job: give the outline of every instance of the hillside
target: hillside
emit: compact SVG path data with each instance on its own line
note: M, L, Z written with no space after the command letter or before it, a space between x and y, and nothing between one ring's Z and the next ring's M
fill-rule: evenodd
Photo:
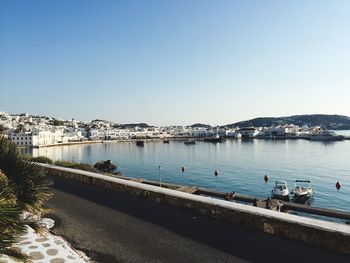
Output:
M208 128L206 129L211 128L213 127L207 124L197 123L192 125L191 125L188 127L195 128Z
M345 129L350 129L350 117L341 115L312 114L314 115L297 115L286 117L261 117L226 125L228 127L252 127L250 126L260 127L267 126L265 127L287 124L293 124L301 126L303 125L314 126L320 126L324 127L328 129L338 130Z

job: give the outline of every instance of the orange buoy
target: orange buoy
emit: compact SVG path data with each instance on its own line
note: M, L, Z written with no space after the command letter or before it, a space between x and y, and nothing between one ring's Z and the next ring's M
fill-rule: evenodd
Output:
M269 178L266 174L264 177L264 181L266 182L270 179Z
M218 176L218 171L216 169L214 172L215 177L216 176Z
M184 172L186 168L185 166L182 166L181 171Z
M337 181L335 185L338 191L341 187L341 185L339 181Z

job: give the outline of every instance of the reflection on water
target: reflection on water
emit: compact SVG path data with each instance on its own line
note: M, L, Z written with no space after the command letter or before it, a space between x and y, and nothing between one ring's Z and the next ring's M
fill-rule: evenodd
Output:
M219 144L198 141L195 145L186 145L181 142L171 142L167 145L161 142L145 142L144 147L137 147L133 142L127 142L62 146L33 149L28 152L35 156L42 155L57 160L72 160L94 164L97 161L110 159L118 165L118 169L126 176L158 180L158 165L162 166L162 180L168 182L205 187L226 191L234 191L244 194L265 198L269 195L275 180L286 180L291 190L296 179L306 179L311 180L315 193L312 205L349 210L350 204L350 141L345 141L325 143L302 140L228 140ZM342 182L342 188L338 191L335 187L336 180ZM263 179L265 174L269 175L270 179L266 184ZM219 177L214 176L215 169L219 171ZM186 166L186 171L182 174L181 167Z

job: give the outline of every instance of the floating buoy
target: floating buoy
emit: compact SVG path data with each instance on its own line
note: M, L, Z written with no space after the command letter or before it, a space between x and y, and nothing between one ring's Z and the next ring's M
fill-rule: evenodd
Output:
M337 181L335 185L338 190L341 188L341 185L339 181Z
M185 166L182 166L181 171L184 172L186 168Z
M266 182L270 179L269 178L266 174L264 177L264 181Z
M216 176L218 176L218 171L216 169L214 172L215 177Z

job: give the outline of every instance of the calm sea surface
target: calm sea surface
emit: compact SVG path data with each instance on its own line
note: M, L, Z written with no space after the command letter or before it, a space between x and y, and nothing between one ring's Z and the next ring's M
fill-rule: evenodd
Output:
M303 140L256 140L228 140L220 144L216 144L205 142L198 142L194 145L186 145L182 142L171 141L169 145L161 142L146 142L144 147L137 147L134 142L114 142L101 144L61 146L36 149L31 150L34 156L42 155L57 160L64 160L89 163L93 164L98 161L110 159L118 166L118 170L125 176L158 180L158 166L161 165L161 173L162 181L173 183L198 186L230 192L232 191L261 198L268 198L275 180L286 180L291 190L296 179L306 179L311 181L315 192L311 205L346 210L350 210L350 140L334 142L318 142ZM335 184L339 180L342 184L341 190L336 190ZM263 177L266 173L270 178L269 183L264 183ZM340 131L336 133L350 135L349 131ZM215 169L219 171L219 177L214 176ZM186 171L182 174L181 167L186 166Z

